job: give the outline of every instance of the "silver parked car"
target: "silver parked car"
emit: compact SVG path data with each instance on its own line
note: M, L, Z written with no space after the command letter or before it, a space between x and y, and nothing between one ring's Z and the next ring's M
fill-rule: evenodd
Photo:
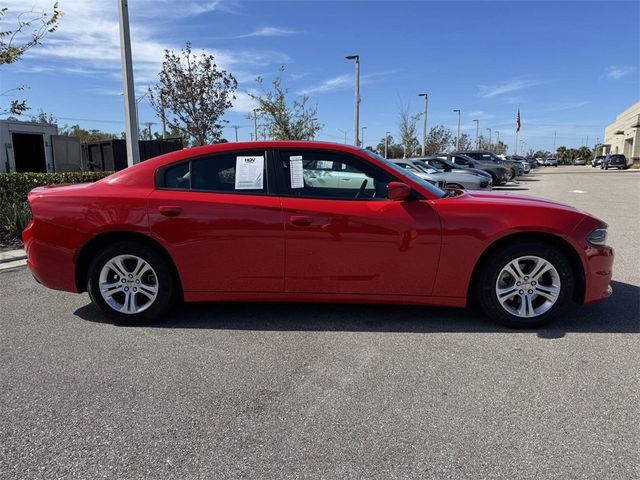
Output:
M491 180L483 175L473 173L461 172L444 172L426 164L419 159L396 159L392 161L400 166L409 170L415 174L432 182L436 181L445 183L446 187L473 190L492 190Z

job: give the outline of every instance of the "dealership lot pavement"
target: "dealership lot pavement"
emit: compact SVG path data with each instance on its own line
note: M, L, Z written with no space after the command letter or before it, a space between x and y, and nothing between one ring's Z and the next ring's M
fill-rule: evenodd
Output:
M640 305L640 171L600 171L585 166L535 170L519 183L498 190L541 196L575 205L610 223L610 243L616 250L613 297L601 304L573 309L544 330L519 332L497 327L474 312L434 308L346 305L216 304L183 306L165 322L142 328L113 327L89 302L88 296L50 291L34 283L24 266L0 271L0 479L105 478L204 478L558 478L630 479L639 477L640 453Z

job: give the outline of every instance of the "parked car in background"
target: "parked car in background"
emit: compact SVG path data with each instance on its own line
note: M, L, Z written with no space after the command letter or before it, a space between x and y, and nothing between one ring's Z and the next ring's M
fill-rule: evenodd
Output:
M491 174L494 186L503 185L513 178L514 173L512 169L507 166L499 165L492 162L483 162L459 153L449 154L446 157L449 161L463 168L472 168L479 169Z
M349 146L328 143L275 141L218 144L176 151L137 164L94 183L37 187L27 195L34 216L23 233L28 266L36 279L46 287L69 292L88 292L92 301L118 324L139 325L160 319L176 301L197 302L328 302L414 304L462 307L476 301L488 316L511 327L530 328L545 324L572 301L590 305L611 295L613 251L606 243L607 224L571 206L530 197L491 192L446 191L434 186L408 170L371 152ZM314 186L307 182L320 162L331 162L330 171L357 173L363 180L358 189L347 186Z
M465 168L450 161L446 159L446 154L444 158L440 156L424 157L420 157L416 159L418 162L422 162L428 166L446 172L463 172L476 174L485 177L493 183L492 175L490 173L480 169L474 168Z
M535 159L537 160L536 161L538 165L539 166L543 166L544 164L544 159L539 157Z
M495 154L491 152L487 151L458 151L453 153L458 153L463 154L480 161L492 162L498 164L498 165L509 166L513 169L514 176L520 176L524 174L524 170L522 166L519 162L515 162L507 159L503 159L499 157Z
M518 162L523 168L523 170L525 174L530 172L531 168L531 167L529 163L525 158L518 155L514 155L510 156L507 156L507 159L511 161Z
M547 167L553 166L554 167L558 167L558 162L556 158L547 158L545 161L544 166Z
M595 168L601 165L605 157L606 156L602 155L600 156L596 156L592 162L591 166L594 168Z
M444 188L455 188L473 190L492 190L492 185L491 180L492 179L469 172L445 172L428 165L421 160L417 159L396 159L390 160L403 168L408 169L417 175L428 180L439 180L438 185L441 186L440 181L445 181Z
M586 158L580 157L581 158L577 158L574 162L574 165L581 166L586 165L587 161Z
M601 168L606 170L610 168L625 169L630 168L630 163L628 163L626 156L622 154L609 154L601 161Z
M531 169L535 169L538 168L539 165L536 159L532 157L528 157L524 159L529 163Z

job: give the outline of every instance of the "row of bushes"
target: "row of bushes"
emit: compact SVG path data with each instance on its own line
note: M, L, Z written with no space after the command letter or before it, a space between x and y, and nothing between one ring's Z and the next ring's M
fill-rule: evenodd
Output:
M21 233L31 219L31 212L27 200L27 195L30 190L39 186L54 184L94 182L107 176L113 172L67 172L63 173L0 173L0 244L11 244L19 241Z

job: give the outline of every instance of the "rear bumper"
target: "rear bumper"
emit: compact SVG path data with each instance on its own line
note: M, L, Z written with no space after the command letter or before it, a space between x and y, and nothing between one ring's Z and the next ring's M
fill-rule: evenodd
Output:
M65 291L74 292L78 291L76 286L75 277L75 250L70 249L60 245L55 245L46 242L36 237L33 232L39 227L32 222L23 232L22 236L27 256L27 265L36 280L48 288Z

